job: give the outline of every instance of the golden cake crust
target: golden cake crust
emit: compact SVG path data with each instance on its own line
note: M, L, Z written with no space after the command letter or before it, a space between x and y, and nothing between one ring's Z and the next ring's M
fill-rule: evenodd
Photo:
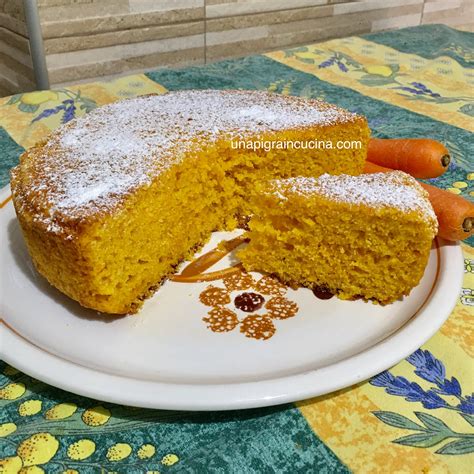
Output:
M46 231L72 238L84 222L91 221L106 213L114 212L126 197L147 186L162 173L181 160L190 152L197 151L218 140L239 140L288 129L301 130L316 126L325 127L357 121L365 124L365 118L325 102L258 91L238 91L197 90L172 92L161 95L143 96L107 105L96 110L57 129L49 137L23 154L17 167L13 169L11 183L17 211L32 214L36 223Z
M428 193L413 177L401 171L393 171L388 173L376 173L353 176L344 175L336 176L325 174L317 178L309 177L297 177L280 180L275 180L270 183L267 192L272 193L279 199L285 200L294 195L300 195L307 199L317 195L335 202L343 202L356 206L363 206L375 213L383 209L394 209L407 215L412 214L418 221L424 221L430 228L432 232L431 238L435 238L438 228L438 221L430 202Z

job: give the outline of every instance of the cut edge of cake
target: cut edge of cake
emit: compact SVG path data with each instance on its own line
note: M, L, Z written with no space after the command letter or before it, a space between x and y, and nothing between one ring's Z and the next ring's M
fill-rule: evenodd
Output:
M402 172L394 172L355 176L339 175L323 175L318 178L298 177L271 181L256 197L256 213L250 221L247 236L251 242L237 254L247 271L259 271L272 274L287 284L295 286L324 287L343 299L361 298L384 304L388 304L409 293L419 282L424 272L438 224L426 192L414 178Z

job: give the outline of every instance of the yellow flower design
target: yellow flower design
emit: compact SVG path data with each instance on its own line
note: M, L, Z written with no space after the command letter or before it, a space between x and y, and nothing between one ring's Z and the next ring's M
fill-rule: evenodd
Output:
M467 187L469 185L465 182L459 181L455 182L454 182L452 186L455 188L459 189L463 189Z
M26 93L21 96L21 102L28 105L38 105L51 100L56 100L58 96L57 93L50 91L36 91L34 92Z
M447 192L448 191L454 194L461 194L461 190L457 188L453 187L449 187L451 188L447 188Z
M109 461L120 461L126 458L131 454L132 450L131 446L126 443L117 443L109 448L107 452L106 456Z
M19 473L22 467L22 461L20 457L19 456L15 456L13 457L9 457L2 459L0 459L0 471L1 473L10 474L15 474Z
M5 437L16 431L17 427L15 423L11 422L7 422L7 423L0 424L0 437Z
M392 69L389 67L385 65L370 65L365 68L365 69L368 74L378 75L384 77L388 77L392 75Z
M474 180L474 173L470 173L467 175L467 179L470 180Z
M42 432L44 433L37 433L28 438L20 443L17 450L17 454L22 459L24 468L25 467L44 464L50 461L56 453L59 447L59 443L55 437L48 433Z
M94 427L103 425L108 422L111 416L111 412L106 408L102 406L96 406L88 409L83 413L82 418L83 422L88 425Z
M40 400L27 400L19 405L18 411L20 415L21 416L25 417L26 416L31 416L36 414L40 412L42 408L42 401Z
M64 471L63 470L61 474L78 474L80 473L76 470L72 469L68 469Z
M143 444L139 449L137 453L138 458L143 459L147 459L153 457L156 452L156 450L154 446L150 444Z
M77 460L83 460L91 456L95 452L96 446L94 442L88 439L82 439L73 443L69 446L67 450L67 454L70 459Z
M67 418L71 416L75 413L77 409L77 405L73 403L61 403L54 406L47 411L44 415L46 419L51 420L58 420Z
M161 463L166 466L171 466L175 464L179 461L179 457L175 454L171 453L166 455L162 458Z
M0 399L7 400L14 400L21 397L25 393L26 389L25 385L22 383L10 383L4 387L0 391Z

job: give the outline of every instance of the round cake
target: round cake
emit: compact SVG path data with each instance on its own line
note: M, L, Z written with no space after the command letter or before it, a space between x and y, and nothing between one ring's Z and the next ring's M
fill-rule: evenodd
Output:
M190 90L135 98L104 106L57 129L45 140L23 154L17 167L12 170L11 183L14 205L32 259L37 269L51 284L84 306L108 313L136 312L142 302L178 264L206 241L214 230L235 227L238 218L251 212L248 197L258 182L295 176L318 176L324 173L357 175L362 171L369 134L365 118L324 102L255 91L194 91ZM361 147L349 149L305 147L300 144L315 142L360 141Z

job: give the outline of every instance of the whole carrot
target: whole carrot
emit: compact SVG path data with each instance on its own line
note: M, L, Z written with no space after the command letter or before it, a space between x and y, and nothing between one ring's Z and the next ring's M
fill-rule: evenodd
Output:
M467 200L459 196L433 186L420 182L420 185L428 192L430 201L437 217L439 226L438 235L447 240L462 240L467 238L474 234L474 204ZM366 161L364 171L366 173L388 172L394 170Z
M442 175L447 169L451 160L449 153L446 147L438 141L430 139L412 139L408 138L398 139L385 139L371 138L369 142L367 159L372 162L389 168L403 171L417 178L433 178Z

